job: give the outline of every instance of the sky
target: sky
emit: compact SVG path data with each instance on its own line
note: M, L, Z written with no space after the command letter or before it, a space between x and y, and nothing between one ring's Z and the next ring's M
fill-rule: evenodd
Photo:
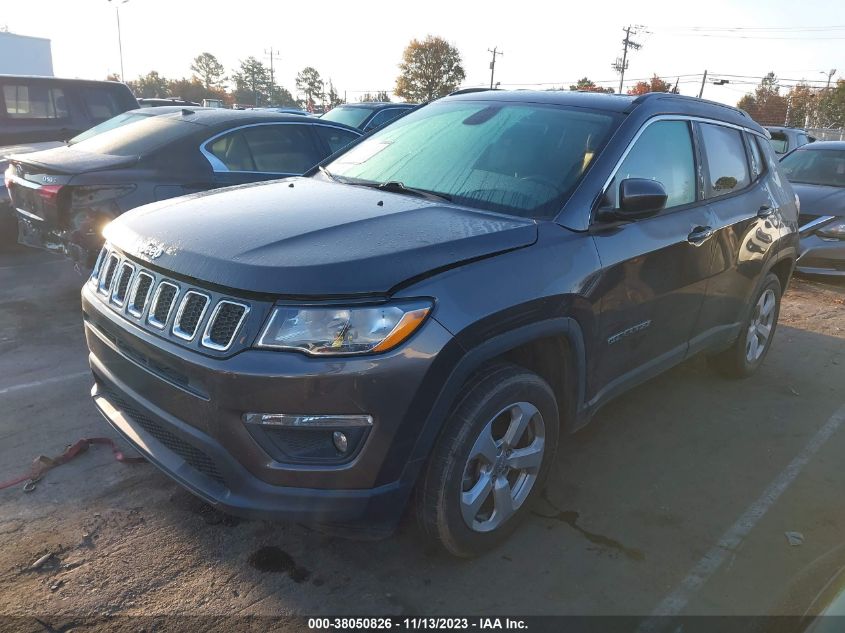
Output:
M445 38L460 50L466 73L465 87L490 85L490 49L495 46L505 54L497 59L495 79L505 88L566 87L584 75L618 89L618 76L610 66L621 53L625 25L644 25L633 39L643 46L630 54L625 86L655 73L678 84L680 93L697 95L705 68L711 79L729 79L726 85L705 84L703 97L733 104L771 69L783 79L806 79L824 85L829 69L837 69L834 79L845 76L845 3L826 0L764 0L685 2L603 0L577 3L543 0L440 1L375 3L328 0L290 3L283 0L236 0L198 2L194 0L127 0L119 6L125 74L131 80L154 69L167 78L190 76L191 59L205 51L215 54L229 72L250 55L269 63L269 49L277 51L274 65L277 82L295 93L295 75L306 66L313 66L352 102L365 91L393 90L403 50L410 40L431 34ZM24 2L5 2L0 12L0 25L17 34L51 38L55 75L99 79L120 69L114 4L123 0L28 0Z

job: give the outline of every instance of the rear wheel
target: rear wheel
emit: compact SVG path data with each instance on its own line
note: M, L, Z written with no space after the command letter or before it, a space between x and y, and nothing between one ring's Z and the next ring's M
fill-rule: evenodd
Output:
M780 282L776 275L769 273L765 279L762 287L755 297L753 306L734 344L728 349L710 358L711 363L721 374L734 378L743 378L751 375L761 365L771 346L778 320L782 290Z
M557 447L559 422L557 405L553 391L547 383L535 373L513 365L497 365L479 376L465 387L437 443L416 491L416 513L425 535L455 556L470 557L487 551L502 541L515 529L546 478Z

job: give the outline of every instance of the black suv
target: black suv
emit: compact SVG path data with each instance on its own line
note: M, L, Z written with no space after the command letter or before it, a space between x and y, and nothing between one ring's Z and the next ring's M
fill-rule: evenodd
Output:
M364 138L304 177L252 185L146 206L128 213L106 227L107 243L81 296L94 379L93 400L110 423L169 475L209 502L231 512L353 527L393 526L411 497L425 533L455 555L468 556L487 550L513 529L549 473L560 434L578 430L608 399L701 351L727 376L746 377L759 367L771 345L782 296L793 271L798 246L796 200L762 129L740 110L678 95L611 96L582 93L521 91L468 93L436 101Z

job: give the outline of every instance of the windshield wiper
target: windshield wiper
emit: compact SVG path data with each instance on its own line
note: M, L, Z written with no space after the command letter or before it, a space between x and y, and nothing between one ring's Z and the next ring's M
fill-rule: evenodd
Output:
M397 193L414 195L420 197L432 200L436 200L450 202L452 201L452 197L446 194L438 193L422 189L407 187L402 181L388 181L381 183L361 183L361 184L381 190Z
M327 177L331 180L335 182L345 182L330 172L322 165L318 165L318 170Z

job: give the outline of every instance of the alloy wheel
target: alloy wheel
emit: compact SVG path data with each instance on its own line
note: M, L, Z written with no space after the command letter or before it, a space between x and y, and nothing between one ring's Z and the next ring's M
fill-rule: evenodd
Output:
M460 500L462 515L467 525L474 531L487 532L497 529L520 508L530 493L537 479L543 459L545 446L545 427L543 417L533 404L526 402L516 402L502 409L485 425L473 445L464 468Z
M775 309L777 302L775 293L771 288L767 288L759 298L750 321L746 338L746 360L750 363L756 362L764 353L769 343L774 323Z

